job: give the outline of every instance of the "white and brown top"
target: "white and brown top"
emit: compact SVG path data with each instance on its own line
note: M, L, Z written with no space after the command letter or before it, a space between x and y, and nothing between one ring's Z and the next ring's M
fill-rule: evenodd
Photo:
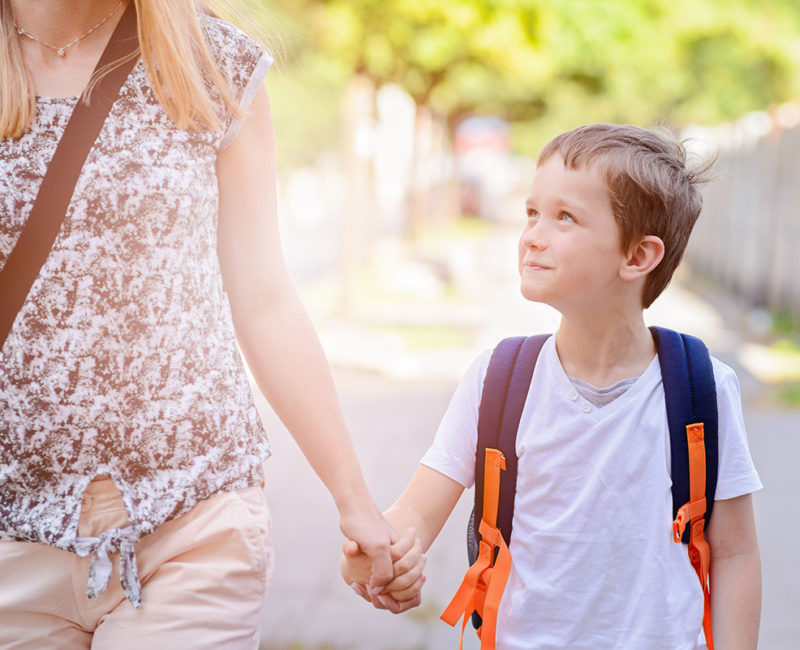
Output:
M218 190L215 166L218 151L231 142L239 126L216 96L224 127L220 132L179 130L157 102L140 60L124 84L85 163L57 239L0 353L0 538L44 543L93 557L89 596L104 591L108 578L108 552L121 550L122 583L130 600L138 606L141 593L135 567L134 545L140 537L214 494L259 483L269 444L257 414L236 344L229 302L223 288L216 247ZM5 263L30 213L36 194L77 98L37 98L35 121L19 140L0 140L0 268ZM272 61L256 43L224 21L203 15L202 22L209 45L243 107L250 104ZM78 539L77 530L83 491L96 475L108 475L115 481L129 515L130 527L108 531L98 538Z

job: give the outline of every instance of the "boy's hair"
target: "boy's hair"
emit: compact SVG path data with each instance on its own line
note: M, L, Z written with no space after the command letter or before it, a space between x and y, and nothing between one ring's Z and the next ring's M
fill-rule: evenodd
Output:
M665 247L664 259L646 278L642 298L644 308L648 307L667 286L680 261L702 206L702 196L698 186L708 180L708 171L714 162L714 158L691 169L686 166L686 152L683 145L657 132L630 125L594 124L580 127L557 136L540 153L537 163L538 168L556 154L563 158L565 166L573 169L594 164L608 185L613 212L621 235L622 250L626 252L643 236L654 235L662 239Z

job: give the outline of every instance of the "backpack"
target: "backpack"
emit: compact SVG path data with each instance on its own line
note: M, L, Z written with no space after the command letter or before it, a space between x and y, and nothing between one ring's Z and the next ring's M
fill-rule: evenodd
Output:
M494 350L485 377L479 412L475 475L475 505L468 524L467 544L470 567L456 594L440 618L454 626L463 613L462 635L470 614L481 641L481 649L494 649L497 611L511 566L510 545L517 472L516 437L520 419L538 356L549 335L503 339ZM663 382L670 438L673 508L673 540L687 545L689 557L701 583L704 595L704 630L709 650L713 650L708 579L711 554L703 534L712 513L718 470L718 419L715 382L709 351L700 339L664 328L653 327Z

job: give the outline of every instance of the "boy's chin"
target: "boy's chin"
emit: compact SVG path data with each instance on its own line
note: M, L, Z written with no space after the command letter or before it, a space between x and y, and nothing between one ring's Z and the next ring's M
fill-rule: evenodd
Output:
M520 294L527 300L533 302L545 304L553 306L548 300L544 292L536 288L528 286L523 282L520 286Z

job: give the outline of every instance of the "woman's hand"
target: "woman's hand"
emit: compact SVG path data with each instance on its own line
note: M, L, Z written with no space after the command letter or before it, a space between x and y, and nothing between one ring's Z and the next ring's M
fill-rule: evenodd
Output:
M354 541L349 540L344 543L340 567L343 579L353 588L356 593L379 609L385 609L395 613L400 613L419 605L421 601L421 590L426 578L422 573L426 561L421 542L413 528L409 528L391 548L393 578L379 593L365 584L371 573L371 560Z
M376 507L373 506L342 514L340 520L340 528L343 534L352 542L359 553L369 560L370 573L364 581L358 580L369 586L371 592L376 593L380 592L394 577L393 560L390 551L391 543L397 540L397 534L385 520Z

